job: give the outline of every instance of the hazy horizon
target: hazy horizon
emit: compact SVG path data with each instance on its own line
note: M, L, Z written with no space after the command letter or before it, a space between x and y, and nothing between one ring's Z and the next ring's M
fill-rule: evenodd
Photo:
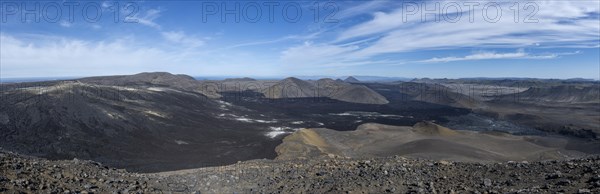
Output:
M506 79L510 80L527 79L534 79L553 80L551 79L561 80L582 79L587 80L600 81L600 79L584 78L579 77L565 78L549 78L527 77L459 77L455 78L439 77L436 78L432 77L393 77L387 76L365 75L351 75L339 76L317 75L298 75L276 76L230 76L226 75L220 76L212 76L192 75L188 75L198 80L220 80L234 78L242 78L246 77L261 80L273 80L284 79L290 77L294 77L304 79L322 79L320 78L344 79L348 77L355 77L359 79L362 77L370 77L373 79L385 79L403 81L407 81L413 79ZM96 75L92 76L68 76L46 77L0 77L0 83L7 83L30 82L44 81L63 80L77 79L89 77L110 76L114 76L116 75ZM115 76L125 75L133 75L131 74L118 74ZM149 73L147 72L138 72L141 73Z

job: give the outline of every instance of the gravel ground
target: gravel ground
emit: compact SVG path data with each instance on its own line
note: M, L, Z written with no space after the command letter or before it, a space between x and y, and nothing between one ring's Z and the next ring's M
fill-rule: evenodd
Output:
M0 193L549 193L600 193L600 156L562 161L487 163L462 163L443 161L417 160L398 157L351 159L331 156L305 160L282 161L274 160L258 160L242 162L233 165L148 174L131 173L124 170L111 168L92 161L72 160L55 161L19 155L7 152L0 152Z

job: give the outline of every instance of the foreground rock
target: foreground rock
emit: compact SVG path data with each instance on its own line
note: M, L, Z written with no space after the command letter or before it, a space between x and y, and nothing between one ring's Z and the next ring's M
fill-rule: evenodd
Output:
M596 156L587 158L564 161L523 162L514 162L485 164L406 159L402 157L395 157L360 159L350 159L334 157L322 157L311 160L278 161L264 160L242 162L234 165L150 174L136 174L110 168L94 162L74 160L66 161L52 161L28 157L2 152L0 156L0 192L13 193L109 193L113 192L132 193L166 193L175 192L192 193L198 191L202 193L229 193L233 192L248 193L301 193L343 193L347 192L388 193L462 193L470 192L507 193L544 193L548 192L585 193L600 193L600 157Z

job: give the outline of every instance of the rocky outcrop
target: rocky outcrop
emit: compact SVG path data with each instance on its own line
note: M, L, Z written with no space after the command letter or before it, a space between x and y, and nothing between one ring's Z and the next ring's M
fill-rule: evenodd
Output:
M571 193L600 193L600 157L593 157L561 161L488 163L484 164L410 159L398 156L377 158L349 159L332 156L303 160L277 161L262 160L241 162L233 165L149 174L139 174L111 168L95 162L78 160L53 161L0 152L0 192L5 193L556 193L560 192Z

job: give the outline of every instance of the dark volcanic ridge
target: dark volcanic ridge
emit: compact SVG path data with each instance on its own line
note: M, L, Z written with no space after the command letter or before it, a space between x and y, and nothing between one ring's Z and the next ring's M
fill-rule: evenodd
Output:
M0 113L0 146L8 150L54 159L82 158L95 160L113 166L138 171L159 171L229 164L242 160L276 157L272 149L279 143L277 139L270 138L264 135L270 131L268 127L243 122L243 115L251 113L247 109L233 105L217 99L209 98L192 87L195 81L187 76L180 76L163 73L138 74L131 77L125 76L86 78L81 80L54 82L44 86L24 87L2 91Z
M195 92L211 98L216 98L221 97L217 94L209 91L202 87L197 80L190 76L186 75L175 75L165 72L154 72L152 73L141 73L133 75L110 76L94 77L84 78L76 80L81 82L86 83L101 85L116 86L159 86L186 91Z
M563 85L558 86L540 87L532 87L527 90L523 92L512 95L503 96L500 100L514 100L524 102L528 102L540 104L551 103L592 103L600 105L600 85L585 86Z
M369 104L386 104L390 102L383 96L363 85L355 85L330 79L326 78L317 80L316 82L310 82L291 77L283 80L263 90L262 93L268 98L278 99L281 98L313 98L324 97L347 102Z

